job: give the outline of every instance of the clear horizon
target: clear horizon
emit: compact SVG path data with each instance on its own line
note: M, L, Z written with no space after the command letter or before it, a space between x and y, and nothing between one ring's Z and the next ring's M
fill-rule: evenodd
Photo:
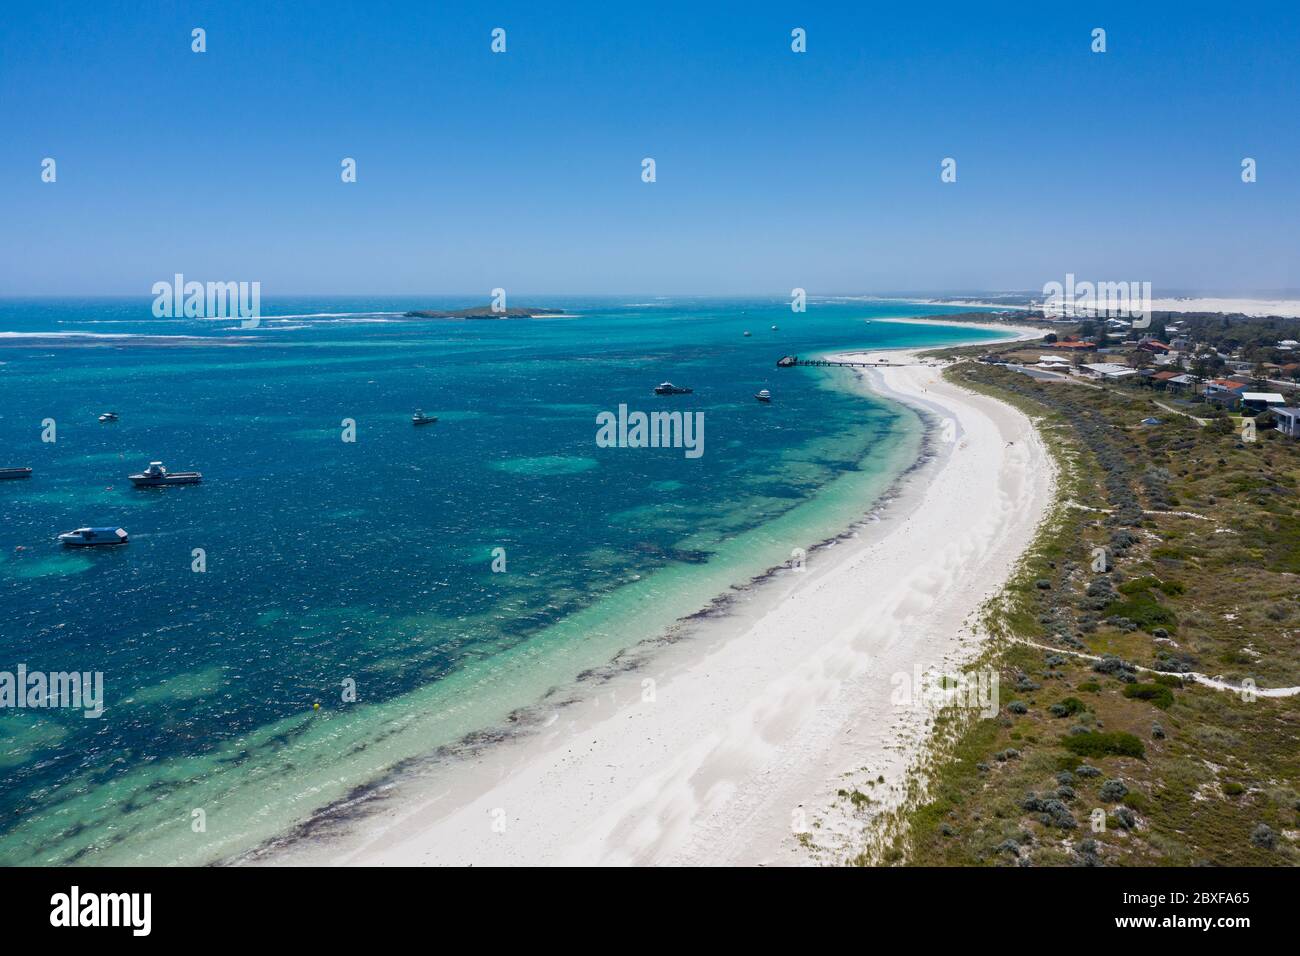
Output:
M991 13L968 7L917 12L747 6L745 17L678 3L623 11L581 4L559 13L506 3L489 12L402 2L359 13L352 5L200 5L184 10L96 4L10 10L1 48L0 202L8 214L0 239L0 296L138 295L178 271L200 281L261 281L264 295L458 295L502 286L515 295L780 295L797 286L819 295L957 295L974 290L1030 292L1069 273L1099 281L1151 281L1157 298L1215 288L1234 296L1300 287L1295 230L1300 133L1286 120L1300 91L1293 51L1300 43L1300 11L1281 4L1190 14L1181 4L1095 5L1085 13L1015 4ZM806 29L807 53L792 52L790 31ZM940 182L941 162L957 160L957 182ZM1241 182L1241 161L1256 160L1257 182ZM356 159L357 182L341 182L343 159ZM490 51L495 27L506 29L506 53ZM656 182L642 182L642 158L656 159ZM44 158L56 160L57 181L41 182ZM205 29L206 52L191 51L193 28ZM1106 52L1091 52L1096 27L1106 30Z

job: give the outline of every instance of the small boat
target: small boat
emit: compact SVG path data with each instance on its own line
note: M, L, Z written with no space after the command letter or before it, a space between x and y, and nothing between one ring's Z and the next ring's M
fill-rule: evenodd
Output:
M144 472L127 476L136 487L147 487L171 485L192 484L198 483L203 479L200 472L168 472L161 462L153 461Z
M753 334L749 331L747 330L742 334L746 337L749 337Z
M413 425L423 425L438 422L437 416L426 416L421 410L417 409L412 416L411 420Z
M114 422L118 421L118 415L114 412L109 411L102 414L98 417L98 421L102 423Z
M789 355L781 357L776 364L778 368L794 367L798 361L797 356Z
M96 528L81 528L58 535L58 539L65 547L88 547L126 544L129 540L128 534L125 529L110 527L100 527Z
M689 387L681 387L673 385L671 382L664 382L654 388L654 394L661 395L690 394L693 393L693 389Z
M0 479L18 479L31 477L32 469L29 467L6 467L0 469Z
M778 326L776 325L772 325L770 330L774 331L778 330Z
M763 389L756 393L754 397L761 403L771 403L771 396L770 391L766 389Z

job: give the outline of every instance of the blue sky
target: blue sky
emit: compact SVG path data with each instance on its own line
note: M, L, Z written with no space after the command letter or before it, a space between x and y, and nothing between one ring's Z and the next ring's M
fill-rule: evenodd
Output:
M264 293L479 293L500 285L517 292L708 294L1036 288L1071 271L1083 279L1153 281L1155 291L1261 291L1300 288L1298 4L1072 3L948 4L271 3L7 4L0 39L0 294L140 294L177 271L197 280L260 280ZM808 53L790 52L791 28L807 29ZM341 158L357 159L358 183L340 182ZM492 28L507 29L507 54L489 52ZM957 183L940 183L942 158L957 159ZM1240 161L1257 159L1258 183L1241 183ZM190 30L207 29L207 53L190 52ZM1107 29L1107 53L1090 52L1092 28ZM58 182L41 183L40 161L57 159ZM641 182L641 159L655 157L658 182Z

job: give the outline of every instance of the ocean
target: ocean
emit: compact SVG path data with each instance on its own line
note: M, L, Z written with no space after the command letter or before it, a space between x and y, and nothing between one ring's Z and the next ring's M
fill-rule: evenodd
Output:
M103 673L103 711L4 706L0 720L0 864L197 864L229 860L438 748L503 732L513 713L744 582L857 521L919 454L921 426L913 412L852 390L846 370L774 367L780 355L991 340L994 332L868 320L963 310L849 298L811 300L805 314L776 299L536 297L508 304L563 309L562 317L468 321L402 319L404 310L486 305L459 297L264 298L260 328L228 320L153 318L150 298L0 300L0 466L32 466L32 478L0 483L0 671ZM702 413L701 454L679 447L619 447L597 442L597 415L625 411ZM60 548L55 535L85 525L127 528L129 545L86 552ZM205 475L200 485L137 490L126 477L154 460ZM651 389L666 379L695 392L657 397ZM409 419L416 407L439 420L416 428Z

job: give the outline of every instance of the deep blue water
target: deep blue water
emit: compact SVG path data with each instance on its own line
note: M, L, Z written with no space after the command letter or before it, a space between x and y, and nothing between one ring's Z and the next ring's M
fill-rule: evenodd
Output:
M149 299L0 301L0 466L31 465L31 480L0 482L0 669L103 671L107 706L100 720L69 710L0 711L0 863L160 859L142 848L172 824L184 832L196 795L263 806L256 777L268 758L311 732L313 717L368 706L375 722L346 724L357 748L418 691L535 640L559 623L655 573L719 562L728 542L813 500L842 476L881 466L873 457L909 414L838 388L833 372L773 367L781 354L980 339L979 331L865 322L868 318L944 311L907 304L815 301L798 316L782 301L531 298L509 304L561 307L577 317L466 322L398 320L384 312L486 304L465 299L330 298L263 301L267 321L249 332L228 321L152 318ZM595 415L622 404L645 411L669 408L705 412L705 454L689 460L680 449L597 448ZM61 530L100 524L126 527L131 544L103 553L66 553L53 539ZM199 486L135 490L125 477L154 459L205 474ZM126 334L151 338L40 341L8 333ZM695 387L694 395L657 399L650 389L664 379ZM312 743L313 771L329 776L330 742ZM160 858L193 861L217 851L170 847ZM415 429L408 418L417 406L441 421ZM343 680L355 680L360 705L339 700ZM492 572L493 548L505 548L506 573ZM255 835L241 832L220 843L224 853ZM356 441L341 441L344 418L356 422ZM207 571L192 571L194 548L206 552ZM55 421L57 441L40 440L46 419ZM775 396L769 407L751 397L764 386ZM96 415L111 408L121 421L100 425Z

